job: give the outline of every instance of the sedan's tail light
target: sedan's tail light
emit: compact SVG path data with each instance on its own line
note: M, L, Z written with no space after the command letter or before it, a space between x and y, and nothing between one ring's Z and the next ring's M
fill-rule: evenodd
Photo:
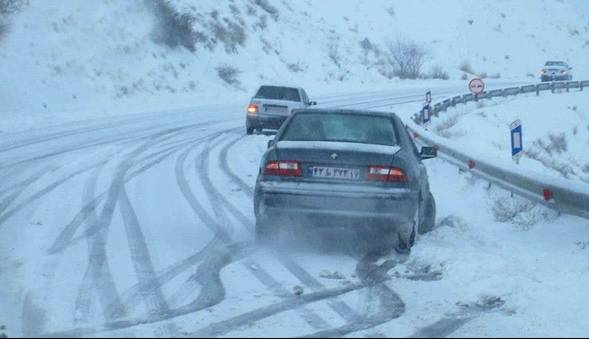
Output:
M371 166L370 165L368 175L368 180L372 181L389 182L407 182L407 176L403 170L395 167Z
M247 109L248 114L253 115L257 114L259 112L259 108L258 105L254 104L250 104Z
M264 169L264 175L275 176L279 176L298 177L302 176L302 167L298 161L269 161L266 165Z

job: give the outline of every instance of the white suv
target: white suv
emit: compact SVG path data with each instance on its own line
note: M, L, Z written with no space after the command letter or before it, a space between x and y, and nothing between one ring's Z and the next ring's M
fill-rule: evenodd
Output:
M541 71L541 82L552 81L572 81L572 76L571 72L572 68L565 62L561 61L547 61L544 67Z
M261 86L252 99L247 109L246 130L248 135L252 135L255 130L261 131L264 129L271 129L278 130L284 122L291 114L294 109L308 108L317 104L316 102L310 101L308 96L304 89L300 88L273 86Z

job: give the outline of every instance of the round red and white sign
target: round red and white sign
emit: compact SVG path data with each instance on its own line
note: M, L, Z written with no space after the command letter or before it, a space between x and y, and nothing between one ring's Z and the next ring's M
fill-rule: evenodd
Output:
M483 80L479 78L474 78L476 79L472 79L469 84L469 89L473 94L478 95L484 92L485 88L485 84Z

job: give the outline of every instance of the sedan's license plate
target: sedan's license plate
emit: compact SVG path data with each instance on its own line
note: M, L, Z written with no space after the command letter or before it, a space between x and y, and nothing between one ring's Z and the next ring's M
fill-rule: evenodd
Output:
M360 180L360 170L358 169L343 168L323 167L310 167L308 170L309 176L319 178L341 179L346 180Z
M276 106L272 106L268 105L266 107L266 112L269 113L274 113L285 114L288 112L288 108Z

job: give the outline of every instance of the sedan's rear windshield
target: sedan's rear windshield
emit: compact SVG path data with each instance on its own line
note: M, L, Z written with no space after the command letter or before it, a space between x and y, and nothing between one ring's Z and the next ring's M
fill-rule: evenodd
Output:
M301 100L298 89L294 88L283 87L269 86L262 86L256 94L255 98L261 99L282 100L300 102Z
M546 66L565 66L565 63L563 62L546 62Z
M312 141L345 142L393 146L397 144L397 140L395 130L392 119L388 117L348 114L300 113L291 120L280 139L284 141Z

